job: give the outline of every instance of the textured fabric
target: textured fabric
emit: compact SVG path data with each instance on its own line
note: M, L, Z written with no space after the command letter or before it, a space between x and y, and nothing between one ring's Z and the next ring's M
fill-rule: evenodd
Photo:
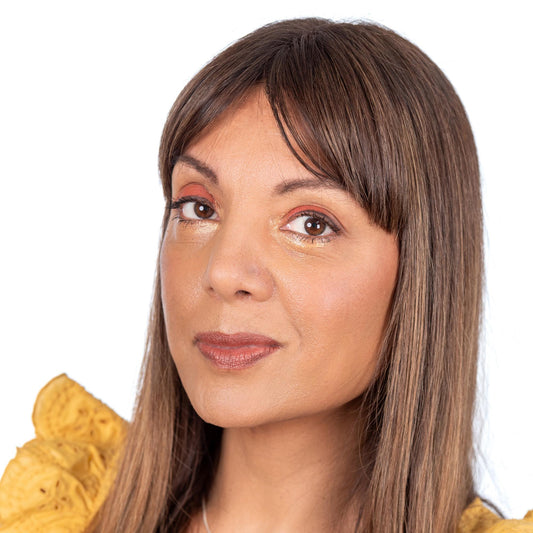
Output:
M39 394L35 404L33 416L36 438L18 449L16 456L8 465L0 483L0 532L5 533L67 533L83 532L104 500L114 478L118 456L127 428L127 423L108 407L85 391L81 386L64 375L60 375L47 384Z
M481 500L478 498L463 512L457 533L533 533L533 511L529 511L526 515L523 520L504 520L484 506Z
M52 380L40 393L36 402L33 415L36 437L19 449L15 458L9 464L0 482L0 533L82 533L106 497L115 475L117 462L127 429L127 423L106 406L65 375L61 375ZM486 508L477 498L463 513L457 533L533 533L533 511L529 512L523 520L503 520Z

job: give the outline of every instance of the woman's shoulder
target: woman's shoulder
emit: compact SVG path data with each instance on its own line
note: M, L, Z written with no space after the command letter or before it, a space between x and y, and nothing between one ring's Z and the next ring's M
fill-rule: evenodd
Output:
M463 513L461 519L457 533L533 533L533 511L528 512L522 520L517 520L503 519L486 507L483 503L480 498L476 498L467 508Z
M88 393L83 387L63 374L50 381L38 394L33 413L33 421L36 437L17 450L16 456L8 465L0 482L0 532L82 532L102 503L114 479L118 457L127 429L127 423L111 409Z

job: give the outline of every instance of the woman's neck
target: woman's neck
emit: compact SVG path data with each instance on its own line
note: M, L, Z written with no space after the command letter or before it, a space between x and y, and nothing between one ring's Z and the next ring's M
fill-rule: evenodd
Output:
M224 430L219 464L207 505L208 522L212 533L224 533L230 531L265 532L294 532L333 531L333 524L346 512L347 531L352 531L355 520L354 502L349 495L359 469L359 429L354 421L354 405L332 412L249 428L232 428ZM344 531L340 523L338 531Z

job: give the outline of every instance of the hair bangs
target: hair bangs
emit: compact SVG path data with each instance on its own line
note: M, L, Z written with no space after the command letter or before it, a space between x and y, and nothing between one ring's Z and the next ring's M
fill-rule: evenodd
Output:
M391 233L397 231L406 215L405 187L401 185L402 175L402 139L392 137L394 114L391 115L391 99L384 89L382 81L369 65L361 65L360 61L373 61L372 57L353 58L353 51L342 46L347 36L337 33L344 28L324 28L319 32L310 32L296 38L274 56L265 77L265 89L275 117L286 141L294 155L304 167L319 178L340 183L368 213L372 221Z
M346 47L346 39L354 40L352 24L332 26L325 21L317 28L316 22L308 31L299 31L268 46L247 47L245 37L220 54L216 61L217 69L206 67L186 87L175 104L166 127L175 130L164 132L163 139L171 139L171 146L162 143L160 157L161 173L166 197L170 199L170 177L174 163L192 141L229 108L237 105L251 91L259 86L264 88L282 135L294 155L306 169L319 178L341 184L368 213L373 222L390 232L397 232L404 217L405 187L401 185L402 169L409 166L402 163L402 140L391 136L398 128L391 117L392 95L386 94L372 50L366 50L361 46L360 54L354 55L353 46ZM234 67L238 61L240 69Z

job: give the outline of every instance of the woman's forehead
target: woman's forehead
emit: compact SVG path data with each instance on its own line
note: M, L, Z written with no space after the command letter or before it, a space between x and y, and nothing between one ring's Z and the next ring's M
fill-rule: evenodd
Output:
M192 142L184 153L178 157L173 170L174 181L179 176L191 172L199 174L213 186L222 188L235 185L244 187L255 186L271 196L287 195L297 189L309 189L338 190L343 196L348 193L338 180L324 179L309 171L292 152L280 130L271 110L270 105L264 94L257 92L239 105L229 110L202 135Z

